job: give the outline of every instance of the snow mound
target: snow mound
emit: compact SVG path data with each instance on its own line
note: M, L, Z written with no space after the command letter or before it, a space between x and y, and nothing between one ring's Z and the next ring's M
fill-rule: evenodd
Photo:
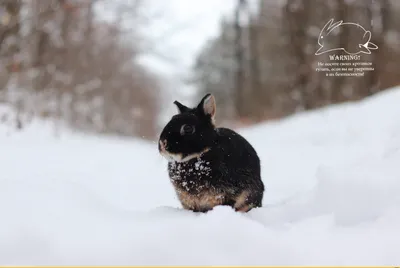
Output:
M84 136L73 133L64 134L61 139L52 139L47 124L39 122L15 135L7 135L0 131L2 174L0 178L0 265L394 265L400 263L400 169L400 123L397 118L400 113L400 88L395 88L360 102L343 104L297 115L287 119L246 129L240 132L254 145L260 156L262 164L262 174L266 189L263 207L245 214L237 213L226 207L218 207L206 214L189 212L182 209L168 180L165 160L158 155L156 143L147 143L137 140L127 140Z

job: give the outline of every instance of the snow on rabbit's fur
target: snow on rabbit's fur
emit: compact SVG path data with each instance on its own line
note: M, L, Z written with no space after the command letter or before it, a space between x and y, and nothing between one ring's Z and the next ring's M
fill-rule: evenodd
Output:
M9 134L8 126L0 125L1 166L0 189L0 265L394 265L400 263L400 120L400 88L396 88L356 103L347 103L293 116L284 120L253 127L240 131L255 147L261 158L262 176L266 189L262 208L255 209L246 214L236 213L230 208L218 207L207 214L182 210L167 176L166 161L158 154L157 145L140 141L86 136L68 132L57 139L51 139L49 125L35 121L25 129Z

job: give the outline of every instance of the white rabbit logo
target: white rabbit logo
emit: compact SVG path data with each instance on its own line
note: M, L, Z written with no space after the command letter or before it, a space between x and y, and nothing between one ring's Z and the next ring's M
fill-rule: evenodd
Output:
M378 46L370 41L371 37L371 32L366 30L360 25L356 23L343 23L343 20L333 23L334 19L330 19L325 25L321 31L318 39L318 43L320 47L314 55L320 55L329 52L341 50L345 52L350 55L355 55L360 53L371 54L371 50L378 49ZM353 31L351 37L356 41L348 44L347 47L335 47L334 42L332 42L333 36L336 35L331 33L337 33L343 30L343 28L348 28L349 31Z

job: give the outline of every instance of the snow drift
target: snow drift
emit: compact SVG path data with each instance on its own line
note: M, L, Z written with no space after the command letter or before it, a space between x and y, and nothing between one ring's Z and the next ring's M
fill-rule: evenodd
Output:
M357 103L348 103L294 116L287 119L246 129L241 132L256 147L262 162L262 174L266 189L263 208L255 209L246 214L236 213L228 207L218 207L205 215L182 210L167 177L166 162L158 153L156 144L150 144L139 141L85 136L74 133L63 134L60 139L52 139L47 124L36 122L25 129L11 135L4 125L0 127L1 168L0 187L0 265L394 265L400 263L400 120L400 88L395 88Z

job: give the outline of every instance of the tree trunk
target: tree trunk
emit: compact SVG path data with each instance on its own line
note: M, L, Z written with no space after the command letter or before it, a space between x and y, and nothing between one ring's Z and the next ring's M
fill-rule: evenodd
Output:
M243 10L246 3L245 0L237 0L237 4L235 12L235 32L236 36L235 43L236 69L235 85L234 94L234 104L236 112L236 118L238 119L244 115L243 103L244 104L243 94L245 78L244 75L245 70L244 69L244 59L243 36L243 29L241 23L241 14Z
M310 1L308 0L297 1L299 0L288 0L285 10L286 12L286 16L290 33L290 38L297 67L297 75L293 87L299 91L300 99L300 104L305 111L313 108L312 99L312 92L308 92L309 77L309 66L305 49L308 40L307 35L308 20L310 11Z
M260 29L259 30L258 20L255 20L251 26L250 24L249 31L249 36L250 58L251 90L252 102L253 110L255 118L258 121L262 120L263 110L264 106L270 107L271 104L268 97L264 98L263 90L261 80L260 69L260 65L259 58L260 60L259 45L259 40L258 36Z

